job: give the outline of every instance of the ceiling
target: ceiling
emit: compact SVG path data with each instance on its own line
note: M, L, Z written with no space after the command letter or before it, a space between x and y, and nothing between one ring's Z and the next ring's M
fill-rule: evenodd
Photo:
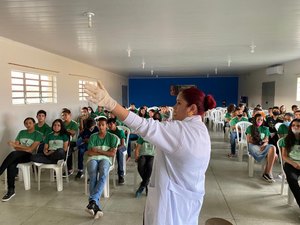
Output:
M224 74L242 74L257 69L300 58L300 0L205 0L98 0L0 0L0 36L30 45L60 55L92 65L125 76L180 76ZM92 27L88 28L89 22L85 12L93 12ZM249 52L254 45L254 53ZM132 50L128 58L128 49ZM141 67L144 60L145 68Z

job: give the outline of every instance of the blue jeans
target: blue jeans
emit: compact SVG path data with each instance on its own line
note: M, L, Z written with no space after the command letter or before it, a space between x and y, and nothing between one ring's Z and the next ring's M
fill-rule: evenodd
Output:
M124 146L119 148L118 148L116 153L116 157L118 165L118 176L124 176L124 171L123 167L125 162L124 163L123 153L124 152L126 151L126 147Z
M88 144L83 142L81 138L80 137L77 141L76 146L77 144L78 154L78 170L81 171L83 170L83 166L84 154L88 149Z
M100 160L95 160L93 159L87 162L87 169L90 181L89 184L89 193L90 191L89 201L90 201L94 200L101 210L101 206L99 201L105 185L107 174L108 176L110 166L110 162L108 160L104 159Z
M254 159L258 162L259 162L266 158L267 155L270 148L274 146L270 144L266 145L266 146L263 151L260 151L260 147L262 146L256 145L249 143L248 146L248 150L250 155L253 156Z
M236 146L237 132L230 132L230 138L231 150L231 154L235 155L236 151Z

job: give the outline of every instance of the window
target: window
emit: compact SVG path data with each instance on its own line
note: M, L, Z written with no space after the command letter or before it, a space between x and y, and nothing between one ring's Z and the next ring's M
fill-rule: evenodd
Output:
M300 77L298 77L297 80L297 84L296 97L296 101L300 101Z
M38 103L36 104L43 103L57 103L57 96L56 77L54 76L44 74L40 74L25 72L15 71L11 71L11 75L12 101L13 104L31 104Z
M79 80L79 100L82 101L86 100L87 95L88 96L84 91L84 84L88 82L94 85L96 85L96 82L87 81L81 80Z

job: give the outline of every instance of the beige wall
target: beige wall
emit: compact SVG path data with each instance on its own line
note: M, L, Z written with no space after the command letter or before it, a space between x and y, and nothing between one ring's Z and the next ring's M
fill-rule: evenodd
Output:
M60 112L63 107L71 109L74 119L80 112L80 108L89 104L86 102L80 102L78 99L78 79L91 81L102 80L107 89L116 100L121 102L122 98L122 85L128 85L128 79L124 77L63 57L7 39L0 37L0 47L1 51L0 58L0 94L1 98L0 123L0 163L7 154L9 150L7 145L7 141L15 138L19 130L24 129L23 120L27 117L35 117L36 113L39 109L43 109L47 111L47 121L50 126L53 120L60 117ZM57 73L51 73L57 77L57 86L58 104L42 104L20 105L11 105L11 90L10 71L13 69L18 69L23 71L38 72L46 73L44 71L9 65L12 63L23 65L50 70L59 72ZM74 74L80 76L73 76Z
M239 83L239 96L248 96L248 103L251 108L258 104L262 104L261 100L262 90L262 82L268 82L275 81L275 92L274 105L279 106L285 104L287 111L291 111L291 107L294 103L300 106L299 100L297 103L296 99L297 77L300 77L300 60L295 60L283 64L284 66L284 75L265 75L266 68L247 74L240 76Z

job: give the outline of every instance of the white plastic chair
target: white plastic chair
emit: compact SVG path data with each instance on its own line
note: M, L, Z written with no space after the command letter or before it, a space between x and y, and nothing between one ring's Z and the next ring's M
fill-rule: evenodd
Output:
M213 119L212 123L213 121L214 130L216 130L219 125L221 125L221 129L224 125L224 114L222 110L214 110L213 112L212 110Z
M246 130L252 123L245 121L240 121L235 125L237 134L238 134L237 136L238 154L238 161L241 162L242 162L243 154L243 149L246 148L248 153L248 146L246 134ZM241 135L240 139L239 137L239 131Z
M60 160L55 164L47 164L34 162L34 164L38 169L38 189L40 192L41 169L50 169L50 181L54 182L54 173L55 171L57 186L57 191L62 191L63 189L63 169L65 169L66 179L68 183L69 181L68 174L67 161L69 149L69 145L66 154L66 156L64 160Z
M281 185L281 190L280 194L283 195L284 188L286 177L286 175L284 171L283 166L284 162L283 162L281 149L279 144L281 143L279 142L285 138L280 138L277 142L277 146L279 150L279 156L281 171L282 176ZM294 201L294 196L291 190L288 185L288 205L292 205Z
M123 152L123 165L124 175L126 175L126 165L127 157L127 153L129 138L131 132L129 128L125 126L117 126L118 129L123 130L126 135L125 143L124 144L126 148L126 151Z
M110 196L110 187L109 183L110 177L109 175L112 170L113 172L113 186L115 189L116 185L116 180L115 173L116 175L115 168L116 154L113 158L112 164L109 169L108 175L107 175L105 184L103 192L103 196L106 198L109 198ZM86 167L85 168L85 193L87 196L89 192L88 185L88 171Z
M24 186L25 190L30 190L31 188L31 171L30 173L32 166L34 170L35 180L37 180L37 172L36 168L33 163L34 162L29 162L27 163L19 163L17 166L17 167L19 170L19 180L22 181L23 179L24 183Z
M113 172L113 183L114 189L116 186L116 180L115 175L116 173L115 168L116 154L115 154L112 160L112 164L109 169L108 175L107 175L105 184L103 192L103 194L105 198L109 198L110 194L109 183L109 175L112 170ZM88 173L87 166L85 166L85 194L88 195ZM120 141L119 136L112 134L118 138L118 144L116 145L119 145Z
M277 132L281 124L284 124L280 122L279 122L275 124L275 128Z

